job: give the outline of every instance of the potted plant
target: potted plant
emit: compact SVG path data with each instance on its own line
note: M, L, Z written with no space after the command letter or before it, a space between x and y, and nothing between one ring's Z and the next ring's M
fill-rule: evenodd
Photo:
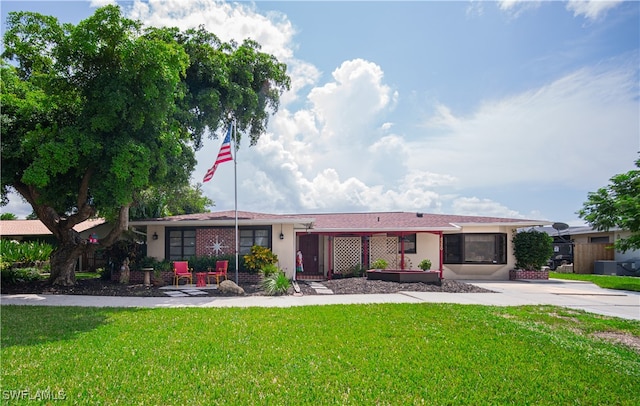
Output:
M431 265L432 265L431 261L428 259L424 259L419 263L418 267L424 271L427 271L431 269Z
M378 270L386 269L388 265L388 263L385 259L379 258L378 258L370 264L371 268L374 269L380 269Z
M509 280L519 279L548 279L548 271L542 271L542 267L546 265L553 254L553 238L544 232L531 229L532 230L518 232L514 235L512 240L514 252L516 259L516 269L510 271Z

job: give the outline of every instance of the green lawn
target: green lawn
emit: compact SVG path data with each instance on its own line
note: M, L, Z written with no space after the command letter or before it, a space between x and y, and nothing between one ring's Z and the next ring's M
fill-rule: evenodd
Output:
M17 306L1 306L1 381L4 400L23 389L31 396L46 390L67 400L54 403L182 405L243 404L314 404L390 404L637 404L640 387L640 350L598 338L603 333L640 342L640 322L604 317L551 306L497 307L454 305L385 304L295 307L291 308L182 308L160 309L72 308Z
M619 290L640 291L640 277L607 275L587 274L579 274L565 273L549 272L549 277L553 278L571 280L589 281L603 288L614 289Z

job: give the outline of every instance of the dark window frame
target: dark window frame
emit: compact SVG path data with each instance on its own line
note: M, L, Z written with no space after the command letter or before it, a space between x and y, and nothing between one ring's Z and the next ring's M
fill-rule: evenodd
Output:
M166 229L165 253L165 257L170 261L175 261L188 260L191 258L196 256L197 248L197 232L195 227L172 227ZM185 232L193 232L193 237L186 237L189 238L193 238L193 255L185 255ZM172 238L178 238L176 237L172 237L172 233L176 233L178 232L180 233L180 237L181 242L179 247L181 251L179 256L171 253L173 247L178 247L177 245L172 245Z
M465 264L488 265L507 264L507 239L505 233L461 233L457 234L443 234L443 264ZM468 251L473 243L471 240L475 236L493 236L493 252L491 253L494 259L490 260L473 260L468 257Z
M273 238L272 226L249 226L245 227L239 227L239 239L238 243L239 255L246 255L250 253L250 248L254 245L260 245L270 249L272 249L272 236ZM252 238L252 243L250 246L242 243L242 239L247 237L243 237L243 231L245 235L248 230L252 232L251 240ZM267 238L267 245L260 244L256 244L256 240L259 238ZM266 231L268 235L264 236L260 236L256 237L256 231Z
M398 253L402 253L402 243L401 239L403 238L405 239L404 246L404 254L417 254L417 233L411 234L406 234L401 237L398 237Z

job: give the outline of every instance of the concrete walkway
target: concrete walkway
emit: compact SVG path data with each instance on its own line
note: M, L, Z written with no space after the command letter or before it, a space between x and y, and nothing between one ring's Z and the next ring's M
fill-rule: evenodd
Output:
M0 296L0 304L103 307L142 307L149 308L172 307L281 307L342 304L401 303L450 303L501 306L536 305L553 305L582 310L603 315L635 320L640 320L640 292L634 292L603 289L589 282L573 281L552 279L547 281L464 281L497 293L451 293L429 292L402 292L394 294L322 295L273 297L265 296L223 297L119 297L94 296L21 294Z

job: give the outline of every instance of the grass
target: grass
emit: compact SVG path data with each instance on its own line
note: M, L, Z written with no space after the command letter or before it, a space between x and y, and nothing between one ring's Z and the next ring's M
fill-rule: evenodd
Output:
M95 279L100 278L100 274L96 272L76 272L75 275L77 280L84 279Z
M619 290L640 291L640 277L588 274L577 274L567 273L549 272L549 277L553 278L571 280L575 280L588 281L593 283L600 287L605 288Z
M25 389L30 395L40 390L63 395L66 403L99 404L187 404L204 405L227 404L341 404L603 404L636 405L640 388L640 350L596 338L599 331L623 335L640 343L640 322L604 317L552 306L492 307L439 304L387 304L381 305L315 306L287 308L186 308L140 309L1 306L1 372L3 396Z

